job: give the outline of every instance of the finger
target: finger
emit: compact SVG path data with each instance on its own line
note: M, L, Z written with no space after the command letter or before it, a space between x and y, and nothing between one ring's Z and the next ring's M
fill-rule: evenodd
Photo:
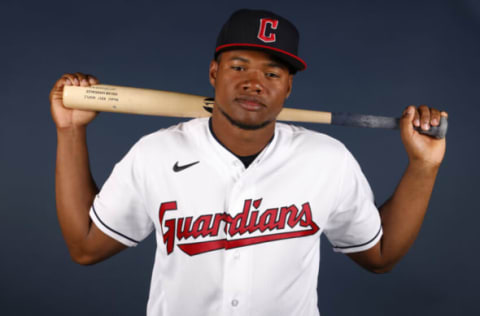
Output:
M54 90L59 91L57 90L62 90L65 85L69 85L67 86L73 85L73 81L74 77L72 74L65 73L67 74L63 74L61 78L56 81L54 85Z
M79 81L79 85L82 86L89 86L89 81L88 83L87 76L85 74L79 72L75 73L75 74Z
M94 76L89 74L85 76L87 77L87 79L89 83L89 84L94 85L99 83L99 80Z
M442 111L441 114L442 117L444 117L448 118L448 112L444 111Z
M414 111L413 125L416 127L420 127L420 115L417 109L414 105L412 105L408 107L412 107Z
M430 128L430 109L425 105L420 105L418 111L419 109L420 117L421 129L424 130L429 130Z
M440 111L434 108L430 108L430 124L433 126L438 126L438 125L440 121L441 116Z
M80 82L79 81L75 74L67 73L62 76L62 77L68 80L64 83L67 85L78 86Z
M70 85L71 83L68 79L69 78L64 77L64 74L61 78L56 81L53 87L54 90L57 90L63 88L63 86L67 84L67 79L69 83Z

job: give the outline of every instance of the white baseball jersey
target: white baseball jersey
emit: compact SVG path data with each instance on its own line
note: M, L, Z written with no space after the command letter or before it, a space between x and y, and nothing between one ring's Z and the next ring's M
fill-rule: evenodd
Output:
M116 166L93 203L90 215L95 224L106 234L128 246L135 246L155 229L157 246L146 315L165 316L191 315L312 316L319 315L317 304L317 281L319 266L320 247L319 236L324 232L336 251L345 253L366 250L378 242L382 233L380 218L374 203L371 190L356 161L341 143L325 135L291 125L277 123L273 139L247 168L213 136L207 118L196 119L156 132L141 139Z

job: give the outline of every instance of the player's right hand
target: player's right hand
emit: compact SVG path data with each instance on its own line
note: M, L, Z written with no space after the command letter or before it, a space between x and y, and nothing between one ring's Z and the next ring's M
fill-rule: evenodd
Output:
M100 83L96 77L77 72L73 74L64 74L54 85L50 93L49 97L51 105L51 111L53 119L56 125L57 129L62 129L76 127L84 127L96 117L97 112L84 110L70 109L65 107L63 103L63 92L64 86L83 86L85 87Z

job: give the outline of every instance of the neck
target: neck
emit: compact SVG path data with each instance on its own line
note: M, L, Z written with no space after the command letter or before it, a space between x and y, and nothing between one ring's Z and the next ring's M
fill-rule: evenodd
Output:
M274 121L259 129L251 130L246 130L234 125L218 111L216 112L214 107L214 112L212 116L212 128L215 135L221 143L233 153L238 156L248 156L256 154L263 150L270 141L274 135L275 121Z

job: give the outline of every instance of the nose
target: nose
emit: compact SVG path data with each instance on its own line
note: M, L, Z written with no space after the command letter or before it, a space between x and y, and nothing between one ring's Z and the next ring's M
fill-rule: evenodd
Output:
M257 94L261 94L263 92L264 88L260 76L261 75L256 72L251 72L247 74L246 73L246 77L244 81L242 82L241 87L244 92L248 92Z

